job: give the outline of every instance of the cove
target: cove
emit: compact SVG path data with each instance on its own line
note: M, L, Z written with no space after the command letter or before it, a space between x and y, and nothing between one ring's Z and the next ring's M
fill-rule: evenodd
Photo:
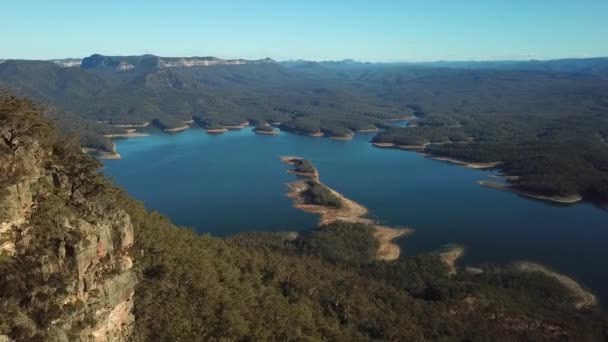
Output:
M320 172L322 181L346 196L367 207L375 220L388 225L412 227L416 232L398 241L405 256L435 250L448 243L456 243L465 246L467 252L459 264L472 265L528 260L540 263L573 277L596 293L602 303L608 302L608 274L605 270L608 257L608 213L588 203L582 203L571 206L558 206L479 186L477 180L489 180L490 172L475 170L427 158L417 153L377 148L368 143L375 133L357 134L350 142L296 135L283 132L273 136L256 135L248 128L211 136L198 127L178 134L168 134L152 130L149 137L115 140L121 160L104 160L104 173L150 208L166 215L176 224L193 228L202 233L221 236L248 231L304 231L315 227L318 217L292 208L290 200L285 197L286 183L295 179L279 159L280 155L296 155L312 161Z

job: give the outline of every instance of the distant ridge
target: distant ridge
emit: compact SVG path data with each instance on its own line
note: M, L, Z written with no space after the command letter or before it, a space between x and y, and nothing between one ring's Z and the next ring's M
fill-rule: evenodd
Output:
M124 71L139 67L173 68L178 67L197 67L204 66L227 65L262 64L275 63L275 61L269 58L256 60L234 59L222 59L210 56L204 57L161 57L153 55L127 56L106 56L98 54L94 54L83 59L80 65L83 69L94 69L98 68L105 69L112 69L118 71Z
M81 59L77 58L52 59L47 61L62 67L80 67L84 69L100 69L119 72L139 67L149 67L158 69L199 67L204 66L227 65L278 64L289 67L305 67L322 66L331 68L356 67L362 67L375 65L382 66L403 66L478 70L483 69L536 71L554 73L575 73L608 79L608 57L572 58L545 60L483 60L455 61L443 60L424 62L365 62L352 59L316 61L302 59L279 61L268 58L254 60L242 59L223 59L211 56L175 57L162 57L149 54L129 56L109 56L98 54L94 54ZM0 63L8 61L13 59L0 59Z
M507 60L471 61L445 61L415 62L363 62L350 59L346 59L341 61L319 61L319 62L300 59L280 62L285 65L295 67L308 67L316 65L328 67L357 67L373 65L384 66L419 67L473 70L491 69L496 70L513 70L532 71L554 73L574 73L599 77L604 79L608 79L608 57L594 57L592 58L571 58L548 60Z

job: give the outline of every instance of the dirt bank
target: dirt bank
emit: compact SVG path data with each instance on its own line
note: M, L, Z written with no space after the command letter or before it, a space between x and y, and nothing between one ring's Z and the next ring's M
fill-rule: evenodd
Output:
M447 265L449 269L448 273L451 275L457 274L456 262L459 258L463 256L465 251L464 247L458 245L454 245L449 247L445 250L438 253L442 261Z
M567 276L550 270L544 266L531 262L520 262L515 265L519 270L530 272L539 272L544 274L557 280L569 290L571 291L576 298L575 306L578 309L595 306L597 303L597 298L591 293L585 289L573 279Z
M536 199L559 203L564 204L573 204L581 201L582 197L578 194L566 196L548 196L531 193L526 191L514 188L508 184L501 183L489 181L478 181L478 184L489 188L507 191L520 195Z
M206 132L210 134L220 134L228 131L228 129L224 128L216 128L214 129L205 129L205 133Z
M169 128L163 129L164 132L171 133L179 132L184 131L190 128L190 126L188 125L185 125L181 126L173 128Z

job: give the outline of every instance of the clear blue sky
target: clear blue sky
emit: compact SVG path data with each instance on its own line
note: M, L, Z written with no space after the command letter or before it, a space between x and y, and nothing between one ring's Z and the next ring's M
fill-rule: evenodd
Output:
M66 57L82 57L94 53L124 55L149 53L165 56L216 56L226 58L255 58L270 57L280 60L290 59L335 60L350 58L367 61L404 61L494 59L544 59L568 57L608 56L608 0L442 0L408 1L370 0L316 1L270 0L158 1L152 0L96 1L2 0L0 8L0 58L48 59Z

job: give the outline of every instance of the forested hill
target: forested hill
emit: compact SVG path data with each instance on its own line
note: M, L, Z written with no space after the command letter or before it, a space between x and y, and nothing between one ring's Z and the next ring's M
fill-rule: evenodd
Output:
M466 61L456 62L444 61L421 63L417 65L447 68L470 69L491 69L514 70L521 70L538 71L554 73L563 73L582 74L599 77L604 79L608 79L608 57L598 57L594 58L574 58L550 60L510 61Z
M541 115L556 118L573 115L606 113L606 81L598 79L591 70L604 70L605 59L567 60L541 62L495 63L375 64L350 61L334 62L315 62L299 61L278 63L270 59L252 61L242 60L224 60L211 57L167 58L150 55L124 57L93 55L82 60L80 66L74 66L75 61L34 61L10 60L0 63L0 87L56 106L60 122L73 131L86 131L84 144L104 146L101 134L94 140L92 134L123 131L111 125L155 123L164 128L175 128L194 118L203 126L236 125L248 120L254 123L283 122L283 128L305 133L323 133L344 136L358 130L388 125L381 119L405 117L415 112L419 115L482 115L490 117L505 115L514 120L524 116Z
M291 61L281 63L268 59L254 61L236 60L227 61L211 57L191 58L166 58L149 55L124 57L94 55L83 60L80 66L74 66L74 61L28 61L10 60L0 63L0 86L16 94L29 96L51 106L50 114L65 131L80 134L82 145L111 151L111 143L104 135L126 133L125 128L115 126L152 124L165 129L183 128L189 121L209 129L241 125L246 121L259 127L269 123L294 133L346 137L361 130L392 128L374 137L375 142L403 145L421 145L426 153L460 159L469 162L501 162L498 167L510 175L514 186L533 193L551 196L581 196L602 203L608 202L608 80L603 77L607 62L603 58L549 61L411 64L403 63L374 64L350 61L334 62ZM415 130L393 128L389 119L409 117L417 117Z
M593 305L578 309L576 294L545 273L524 271L517 267L487 265L472 272L461 270L454 276L436 253L384 262L375 259L378 245L370 227L363 224L335 223L299 236L293 233L247 233L223 239L199 235L188 229L175 227L167 218L149 211L105 179L98 169L99 163L81 152L69 137L58 135L42 114L42 108L25 99L4 95L0 96L0 304L0 340L33 341L86 341L90 340L173 341L222 340L449 341L528 340L549 341L600 341L608 339L608 320L603 310Z

